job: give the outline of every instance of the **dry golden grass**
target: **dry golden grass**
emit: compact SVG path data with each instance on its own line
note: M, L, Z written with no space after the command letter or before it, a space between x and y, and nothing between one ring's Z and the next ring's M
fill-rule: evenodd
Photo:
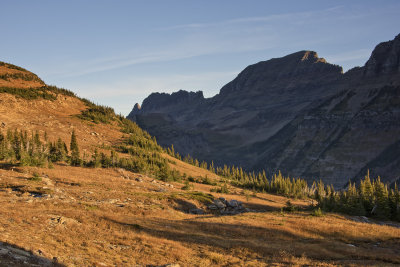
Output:
M0 93L0 122L4 122L7 126L2 130L13 129L26 130L30 132L34 131L38 131L43 138L45 132L47 132L50 141L56 141L60 136L68 145L71 137L72 130L75 130L82 153L86 150L91 152L96 147L103 145L109 146L121 139L122 134L116 125L95 124L87 121L83 121L75 116L87 107L81 101L73 97L59 95L56 101L43 100L43 99L28 100L19 99L12 95Z
M44 86L44 83L39 81L31 80L33 81L28 81L21 79L15 79L9 78L8 80L0 79L0 87L6 87L27 88L35 88L39 87ZM0 75L9 74L23 74L28 75L33 77L37 76L32 73L27 71L25 71L19 70L7 67L8 66L0 66Z
M205 208L202 198L192 192L179 190L184 185L177 183L167 184L146 176L117 169L93 169L56 165L54 169L30 168L14 168L0 163L0 242L19 247L50 260L55 256L60 264L68 266L129 266L153 264L158 265L177 262L182 266L385 266L400 265L400 228L354 222L341 215L329 214L323 217L312 217L310 211L303 210L292 213L280 213L288 198L260 193L255 195L230 186L230 194L213 194L214 196L243 201L245 206L256 211L233 216L199 215L187 214L188 209L195 207ZM81 150L91 151L102 144L111 145L119 142L123 136L116 125L95 124L78 119L75 115L85 108L83 103L72 97L59 96L56 101L38 100L26 101L7 94L0 94L0 122L7 124L4 130L16 128L31 131L47 132L50 140L60 137L68 143L72 129L76 131ZM191 177L207 176L212 179L219 180L213 173L165 156L176 163L170 166ZM194 190L208 194L214 186L194 183ZM310 202L302 200L292 200L293 204L305 208ZM0 254L0 265L9 265L9 261ZM42 179L31 179L36 171ZM139 177L143 182L135 181Z
M187 209L194 206L205 207L203 203L191 198L191 192L179 191L181 184L174 183L174 188L145 176L124 171L124 178L119 169L92 169L57 165L55 169L17 168L13 171L0 169L0 233L1 241L15 245L37 254L41 250L41 256L51 259L56 256L59 263L69 266L125 266L153 264L158 265L177 262L184 266L332 266L340 265L355 266L388 266L400 264L400 228L353 222L340 215L330 214L323 217L311 217L309 210L282 214L279 210L286 202L287 198L265 194L258 194L247 201L242 195L222 195L228 199L242 199L246 206L258 211L233 216L193 215L186 213ZM49 192L50 198L35 198L28 195L32 192ZM42 181L30 180L34 172L41 174ZM305 201L297 201L298 205L306 205ZM167 192L160 192L159 188L165 188ZM134 180L140 176L143 182Z
M202 168L194 167L194 166L182 161L176 159L176 158L172 157L169 155L164 153L163 156L174 163L169 165L171 168L178 171L183 174L183 173L187 175L187 176L198 177L207 177L211 179L218 180L219 180L219 176L216 175L216 174Z

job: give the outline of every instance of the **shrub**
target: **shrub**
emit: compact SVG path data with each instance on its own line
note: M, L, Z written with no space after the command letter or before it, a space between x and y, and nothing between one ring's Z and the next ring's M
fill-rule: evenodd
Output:
M311 215L316 217L320 217L324 216L324 215L320 207L319 208L314 210L311 214Z
M34 172L33 175L29 180L34 181L41 181L42 179L38 173L36 172Z
M185 181L185 185L180 189L185 190L191 190L195 187L187 180Z
M228 194L230 193L228 188L226 184L223 185L219 187L218 187L213 188L209 191L219 193Z
M297 211L297 207L296 206L292 204L290 200L289 199L286 203L285 207L283 207L283 211L290 212L292 212Z

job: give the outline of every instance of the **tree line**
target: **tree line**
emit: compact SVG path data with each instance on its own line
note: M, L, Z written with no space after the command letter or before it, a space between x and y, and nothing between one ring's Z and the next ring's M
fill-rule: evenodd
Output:
M257 192L267 192L295 198L303 198L310 197L314 192L316 188L315 182L310 188L304 179L285 177L280 172L272 176L271 179L268 179L265 171L257 172L247 172L241 167L223 165L223 167L215 166L213 161L209 164L204 161L200 162L189 155L182 157L179 153L175 152L173 145L171 147L166 149L165 152L171 156L197 167L205 169L217 175L225 178L231 182L232 184L243 188L250 189Z
M108 153L103 151L99 152L100 148L95 148L91 154L85 151L81 154L75 131L72 131L70 139L67 143L59 137L56 141L49 141L46 131L42 137L38 131L32 132L8 129L6 133L0 132L0 161L22 166L32 166L53 168L55 162L63 162L73 166L100 168L107 168L114 167L123 168L130 171L149 174L166 181L175 180L180 180L181 176L178 172L170 169L167 160L161 156L160 151L162 151L154 139L148 139L147 133L135 134L131 133L117 146L110 149ZM141 131L131 124L126 130L135 131ZM120 157L120 153L127 154L126 156Z
M349 182L346 190L336 191L333 186L325 185L320 181L315 192L315 199L318 201L320 208L326 211L340 212L353 215L375 217L381 219L390 219L400 221L400 192L397 183L391 188L386 184L382 182L379 176L375 179L371 179L368 171L366 176L360 182L356 187L356 183Z
M215 167L213 161L209 164L203 161L201 163L197 160L188 155L183 158L175 151L173 145L165 150L168 154L189 164L205 169L229 180L231 184L258 192L266 192L293 198L311 198L317 200L317 208L330 212L338 212L353 215L375 217L381 219L390 219L400 221L400 192L396 182L392 189L379 178L373 179L370 178L369 170L365 178L357 185L349 181L347 188L336 192L333 185L325 185L322 181L314 182L309 186L306 180L299 178L292 178L283 176L280 171L268 180L265 171L257 172L246 172L240 167L231 166Z

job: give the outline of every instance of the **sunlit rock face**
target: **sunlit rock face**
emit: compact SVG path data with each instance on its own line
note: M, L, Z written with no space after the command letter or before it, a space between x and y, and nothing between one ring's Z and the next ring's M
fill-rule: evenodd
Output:
M183 155L189 154L201 160L212 161L219 166L223 164L241 166L249 170L258 170L265 169L269 175L280 170L286 175L305 178L310 181L321 179L338 187L343 187L350 179L359 180L369 168L373 175L380 175L384 181L392 182L400 178L400 35L393 40L379 44L375 49L365 66L355 68L343 74L341 66L329 64L312 51L302 51L283 57L260 62L247 67L232 81L223 87L217 95L211 98L204 98L202 92L191 92L181 91L171 94L154 93L144 100L142 106L136 105L128 117L155 136L162 145L167 146L174 145L176 151Z

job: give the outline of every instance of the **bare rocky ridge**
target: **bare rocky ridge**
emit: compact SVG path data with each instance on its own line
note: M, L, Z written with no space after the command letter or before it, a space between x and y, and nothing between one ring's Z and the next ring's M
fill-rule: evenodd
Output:
M400 178L400 69L400 34L394 40L382 43L375 48L365 66L355 68L343 74L341 66L329 64L312 51L302 51L283 57L257 63L246 68L232 81L223 87L217 95L212 98L205 99L200 91L196 93L181 91L170 95L155 93L145 99L141 108L136 107L128 116L151 134L164 146L174 145L176 151L184 155L189 154L201 160L214 161L217 165L228 164L240 165L249 170L259 170L264 169L270 174L280 170L287 175L305 178L309 180L321 179L338 187L344 186L349 179L360 179L367 169L371 169L373 175L381 175L384 181L392 182Z

